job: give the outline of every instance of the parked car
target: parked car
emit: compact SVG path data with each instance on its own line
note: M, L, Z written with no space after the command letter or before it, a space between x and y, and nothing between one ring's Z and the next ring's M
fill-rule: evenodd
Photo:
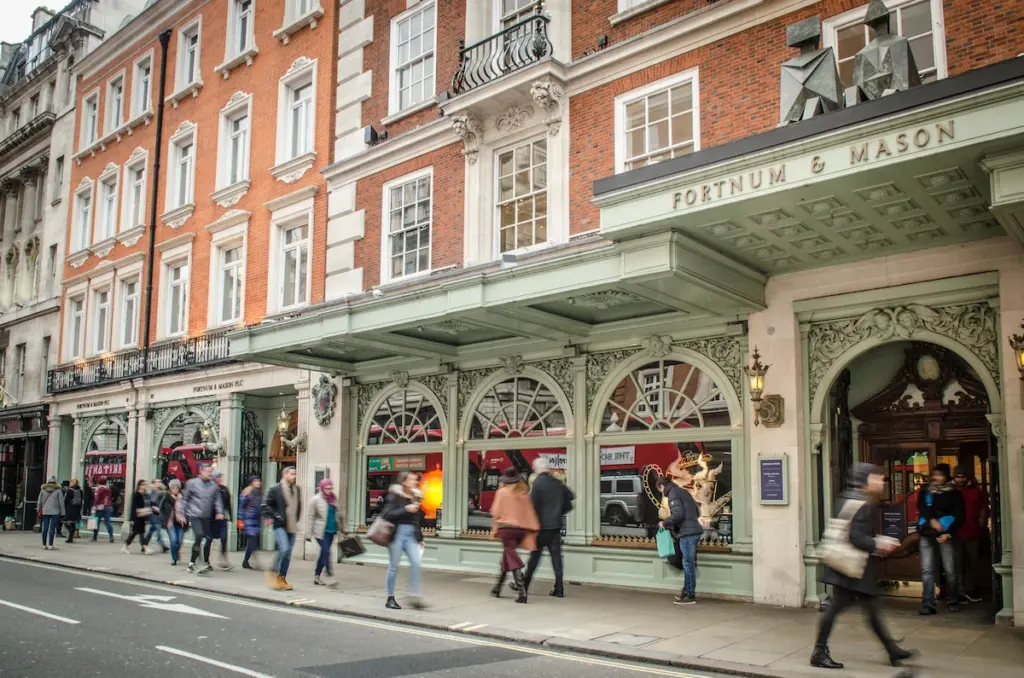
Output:
M615 527L636 526L641 525L642 520L638 498L642 491L641 478L637 476L615 476L602 478L600 484L601 517L603 522Z

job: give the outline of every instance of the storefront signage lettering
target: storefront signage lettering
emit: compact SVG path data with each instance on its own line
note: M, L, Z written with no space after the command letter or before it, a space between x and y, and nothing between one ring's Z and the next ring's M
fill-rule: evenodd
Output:
M635 463L635 446L623 446L621 447L602 447L600 454L600 466L613 465L630 465Z
M949 119L896 133L856 142L846 147L833 147L813 156L793 160L719 178L672 192L672 210L683 210L753 193L769 188L788 184L796 184L806 178L833 170L837 171L853 166L860 166L937 146L956 139L955 119Z
M231 381L227 381L214 384L206 384L193 387L193 393L203 393L216 392L231 389L241 388L244 384L244 380L235 380Z
M125 463L99 463L97 464L88 464L85 468L85 477L90 478L97 476L118 477L124 477L125 473Z
M104 399L76 405L77 410L91 409L106 406L110 404L110 399Z
M370 457L368 460L368 472L375 472L420 471L425 470L426 462L424 456L398 456L396 457Z
M788 504L787 479L787 458L782 456L774 457L758 457L759 469L760 503L765 504L772 504L781 505Z
M539 456L547 459L550 469L555 470L567 470L567 454L563 453L541 453Z

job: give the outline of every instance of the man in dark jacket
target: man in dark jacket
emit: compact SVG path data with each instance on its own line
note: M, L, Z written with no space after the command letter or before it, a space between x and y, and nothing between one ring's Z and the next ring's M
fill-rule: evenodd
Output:
M899 546L898 541L877 537L878 513L878 499L885 492L885 480L880 470L872 464L857 462L848 472L848 490L838 502L837 515L841 514L847 501L863 502L851 519L849 530L849 542L855 548L870 554L861 578L853 578L826 566L823 581L833 586L832 600L820 615L817 639L810 662L812 666L830 669L843 669L843 664L834 661L829 654L828 642L836 617L845 609L857 603L864 609L872 629L884 646L893 665L912 657L914 653L900 648L892 638L881 619L878 598L878 555L888 553Z
M220 492L223 509L223 517L213 522L211 528L211 539L206 542L204 553L205 560L209 563L211 548L214 540L220 540L221 556L218 568L225 571L232 569L227 550L228 534L228 523L233 520L232 502L230 493L226 485L226 475L219 469L213 473L213 478Z
M987 493L977 483L968 467L959 465L954 471L954 480L964 498L964 519L955 539L957 555L957 567L959 591L959 597L962 602L980 602L977 592L978 582L989 575L989 566L985 563L981 546L982 537L988 532L989 499Z
M208 464L201 464L199 470L199 476L188 480L182 497L183 511L193 530L193 545L188 567L189 573L200 574L208 572L212 569L208 560L197 568L196 562L203 551L203 541L212 538L212 524L214 520L223 519L223 505L219 488L212 479L212 467Z
M292 590L286 579L302 509L301 492L297 484L297 474L294 467L288 467L283 470L280 482L268 491L262 507L262 513L268 525L272 525L277 553L274 567L267 570L268 585L275 590Z
M692 482L692 476L684 471L684 475L659 480L658 487L663 493L667 493L670 515L658 525L669 530L678 543L682 558L684 579L681 593L673 599L676 605L696 604L696 553L699 542L703 534L703 529L699 522L699 511L696 501L685 487Z
M956 561L955 538L964 520L964 501L962 493L951 481L949 464L937 464L932 472L931 484L918 493L920 551L923 589L921 615L936 615L935 582L935 571L940 560L945 574L948 609L952 612L959 611Z
M78 532L78 524L82 517L83 493L78 484L78 480L73 478L64 488L66 514L65 515L65 520L68 533L66 543L72 543Z
M552 597L564 598L563 573L563 563L561 551L561 532L564 516L571 510L574 497L572 491L557 478L551 475L549 462L546 457L538 457L533 463L533 470L536 475L530 494L540 525L536 540L536 550L531 552L523 584L523 588L527 591L540 561L543 549L547 549L551 558L555 579L554 587L550 593Z

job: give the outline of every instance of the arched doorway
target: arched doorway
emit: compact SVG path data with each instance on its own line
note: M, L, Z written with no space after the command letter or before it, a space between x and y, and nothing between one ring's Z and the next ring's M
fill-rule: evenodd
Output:
M901 340L875 346L854 357L832 382L824 399L823 421L827 431L827 466L818 477L831 488L831 496L838 496L845 487L845 471L853 461L867 461L882 467L888 480L878 527L882 533L900 540L903 546L883 562L881 573L886 593L899 596L920 597L921 570L918 543L918 497L937 463L963 469L967 478L974 479L987 498L978 517L978 528L967 531L965 541L982 556L966 567L968 582L978 596L1001 605L1000 580L993 568L1002 558L998 447L987 416L993 412L984 378L955 350L926 341ZM820 503L818 524L823 526L834 507Z

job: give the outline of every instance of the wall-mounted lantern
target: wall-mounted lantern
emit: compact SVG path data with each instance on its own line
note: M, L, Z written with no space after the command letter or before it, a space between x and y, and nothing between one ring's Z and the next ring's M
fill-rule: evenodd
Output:
M768 428L780 427L784 422L784 401L781 395L764 395L766 374L770 366L761 364L759 352L755 345L752 366L745 368L749 384L750 401L753 405L755 417L754 421L755 427L762 424Z
M1024 410L1024 333L1020 334L1014 334L1009 337L1009 343L1014 353L1014 359L1015 365L1020 374L1021 388L1021 406ZM1024 331L1024 322L1020 326Z
M278 419L277 426L281 441L284 446L300 454L305 452L307 447L307 437L304 431L291 438L288 437L288 432L290 428L290 417L282 405L282 409Z

